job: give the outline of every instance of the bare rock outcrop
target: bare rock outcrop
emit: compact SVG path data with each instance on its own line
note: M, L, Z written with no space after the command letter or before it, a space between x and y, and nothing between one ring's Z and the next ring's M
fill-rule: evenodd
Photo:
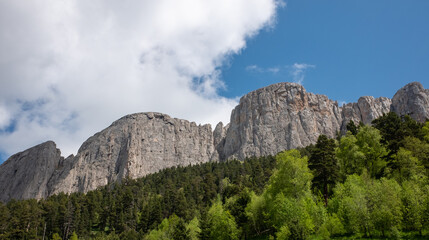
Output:
M55 143L51 141L48 141L16 154L12 156L0 166L0 201L6 202L12 199L40 198L48 196L48 191L47 184L59 164L63 159L59 149L57 149Z
M227 131L223 154L227 158L234 158L243 159L249 156L258 156L275 154L282 150L305 146L315 142L320 134L324 134L333 137L340 128L341 118L341 113L339 108L337 102L330 100L327 96L307 93L301 85L293 83L278 83L252 92L242 97L239 104L232 112L229 129Z
M391 111L393 111L399 115L409 115L417 121L422 122L426 121L429 117L429 89L424 89L421 83L417 82L413 82L408 84L399 90L397 92L392 99Z
M338 132L345 132L347 123L351 120L357 123L362 122L366 124L392 110L400 115L408 114L418 121L422 122L429 118L429 91L419 83L410 83L399 90L392 99L384 97L376 98L368 96L360 98L357 103L349 103L340 107L336 101L330 100L327 96L308 93L302 86L295 83L278 83L254 91L242 97L238 106L232 111L230 123L225 126L219 122L213 132L210 124L200 125L185 120L177 119L161 113L141 113L128 115L116 121L109 127L91 137L82 144L76 156L72 155L64 159L52 141L44 143L12 156L0 166L0 201L7 201L11 199L43 198L56 193L86 192L127 177L138 178L168 167L189 165L212 161L222 161L233 158L242 159L254 156L272 155L284 150L299 147L303 147L316 142L319 135L323 134L334 138Z
M346 104L341 107L342 117L341 131L344 133L346 131L346 127L347 123L351 120L357 124L362 121L365 124L370 124L375 119L389 112L390 112L391 103L391 99L384 97L375 98L371 96L363 96L365 97L360 97L357 103L350 103Z
M194 122L173 118L165 114L155 113L140 113L126 116L116 121L109 127L90 138L81 146L75 158L65 160L66 164L54 174L51 184L50 194L62 192L68 193L77 191L86 192L109 183L119 181L125 177L138 178L165 168L176 166L184 166L218 159L212 157L216 155L211 125L197 126Z

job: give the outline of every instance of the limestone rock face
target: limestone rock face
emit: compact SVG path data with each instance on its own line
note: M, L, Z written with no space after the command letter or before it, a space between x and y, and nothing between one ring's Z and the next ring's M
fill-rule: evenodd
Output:
M219 122L216 126L214 132L213 131L214 142L214 146L216 150L216 155L212 156L214 160L219 159L225 159L224 150L225 140L227 131L229 127L229 123L228 125L224 127L222 122Z
M259 156L276 154L282 150L306 146L315 142L320 134L324 134L331 137L335 136L336 132L340 130L341 124L341 113L337 103L329 99L323 95L318 95L306 92L302 86L294 83L278 83L252 92L242 97L239 104L232 112L230 124L226 137L223 155L227 158L234 158L243 159L249 156Z
M309 93L300 85L293 83L278 83L254 91L242 97L238 106L232 111L230 122L226 127L220 122L213 131L209 124L201 126L189 121L178 119L159 113L139 113L126 116L114 122L111 126L89 138L80 148L76 156L72 155L64 159L53 142L47 142L12 156L0 166L0 200L5 202L11 199L43 198L56 193L86 192L127 177L138 178L165 168L214 161L222 161L233 158L242 159L254 156L274 155L283 150L306 146L317 141L319 135L324 134L332 138L339 132L345 132L347 123L351 120L357 124L361 122L368 124L383 114L393 111L401 115L408 114L415 119L422 122L429 118L429 91L419 83L411 83L400 89L395 95L392 100L384 97L376 98L368 96L360 98L357 103L349 103L339 107L336 101L331 100L326 96Z
M197 126L195 123L173 118L167 115L158 113L141 113L126 116L113 123L111 126L91 137L83 144L74 158L66 160L64 166L54 173L50 194L62 192L68 193L77 191L86 192L115 181L119 181L125 177L138 178L165 168L176 166L183 166L205 162L216 159L212 130L210 125Z
M360 97L357 103L350 103L346 104L341 107L342 117L341 131L344 133L346 131L346 127L347 123L351 120L357 124L362 121L365 124L371 124L372 121L386 113L390 112L391 101L389 98L383 97L375 98L371 96L363 96L365 97Z
M391 110L400 115L409 115L417 121L422 122L429 118L429 89L424 89L422 85L417 82L413 82L408 84L399 90L394 96L392 100Z
M43 198L47 196L48 194L47 184L56 168L62 159L60 151L52 141L48 141L19 153L12 156L0 166L0 201L4 202L14 199Z

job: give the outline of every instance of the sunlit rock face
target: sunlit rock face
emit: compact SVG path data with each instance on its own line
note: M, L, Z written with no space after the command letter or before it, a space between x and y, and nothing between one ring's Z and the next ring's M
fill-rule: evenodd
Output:
M113 182L119 181L125 177L138 178L165 168L176 166L184 166L196 164L212 160L217 162L218 156L215 150L212 130L210 125L197 126L194 122L173 118L167 115L158 113L140 113L126 116L114 122L111 126L89 138L81 147L76 156L66 161L54 174L49 188L51 194L62 192L68 193L77 191L86 192Z
M258 156L275 154L282 150L305 146L316 141L319 134L323 134L333 137L340 129L342 121L341 111L336 102L323 95L318 95L306 92L302 86L294 83L278 83L252 92L242 97L239 104L232 112L230 123L226 136L224 151L225 158L237 158L242 159L248 156Z
M426 121L429 117L429 89L424 89L422 85L418 82L413 82L408 84L399 90L397 92L392 99L391 110L400 115L409 115L417 121L422 122Z
M107 184L120 181L124 178L138 178L165 168L176 166L184 166L212 161L222 161L234 158L242 160L247 157L273 155L283 150L306 146L317 141L319 135L324 134L332 138L339 132L345 132L347 123L351 120L357 123L362 122L366 124L392 110L400 115L408 114L418 121L422 122L429 118L429 91L419 83L410 83L399 90L392 99L384 97L376 98L368 96L359 98L358 103L349 103L342 106L325 96L309 93L300 85L293 83L277 83L249 93L242 97L238 106L232 112L230 122L226 127L221 122L213 129L209 124L199 125L185 120L173 118L165 114L149 112L128 115L116 121L112 125L91 137L82 144L76 156L62 157L54 142L49 141L14 155L0 166L0 200L6 202L12 199L43 198L57 193L86 192Z
M318 136L323 134L333 138L339 132L345 132L347 123L352 120L356 123L362 122L366 124L370 124L375 119L390 111L391 99L383 97L376 98L368 96L360 98L357 103L350 103L340 107L336 101L331 100L326 96L309 93L300 85L293 83L278 83L252 92L242 97L239 104L232 112L230 125L225 140L225 145L223 149L223 156L242 159L248 156L256 156L273 155L283 150L306 146L317 141Z

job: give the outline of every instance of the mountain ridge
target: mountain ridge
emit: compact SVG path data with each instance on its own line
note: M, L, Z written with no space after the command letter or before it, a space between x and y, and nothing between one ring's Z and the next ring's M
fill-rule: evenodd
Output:
M198 125L194 122L171 117L167 114L152 112L129 114L113 122L110 126L88 138L79 149L76 156L62 157L54 142L49 141L13 155L0 166L0 201L7 201L11 199L42 198L58 193L86 192L127 177L138 178L168 167L189 165L212 161L222 161L233 158L242 160L247 157L269 155L273 155L283 150L305 146L315 142L321 133L334 138L339 131L345 132L346 124L350 121L368 123L391 110L401 115L408 114L419 122L429 118L429 91L417 82L412 82L400 89L393 98L364 96L356 102L338 106L338 102L331 100L326 96L307 92L303 86L295 83L278 83L261 88L244 95L232 112L230 123L225 126L220 122L213 130L210 124Z

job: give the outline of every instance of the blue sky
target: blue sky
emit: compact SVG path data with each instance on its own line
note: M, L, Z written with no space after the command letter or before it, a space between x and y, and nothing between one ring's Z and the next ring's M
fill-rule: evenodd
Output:
M54 140L64 156L75 154L80 145L89 137L108 126L117 119L129 113L155 111L203 124L208 123L215 125L218 121L228 122L230 113L240 97L253 90L278 82L300 82L309 92L323 94L339 102L354 102L364 95L392 97L397 90L409 82L418 81L429 89L429 0L402 1L396 0L335 0L329 1L311 0L189 0L185 1L167 0L130 0L127 5L114 1L83 1L64 2L52 0L37 3L21 0L0 2L0 118L0 163L12 154L48 140Z
M349 1L340 0L328 1L289 0L286 8L279 9L277 23L272 29L264 30L256 37L249 41L246 49L232 59L230 65L223 69L223 77L228 87L222 94L229 97L241 95L269 84L285 81L294 81L291 66L296 63L314 65L305 71L305 77L302 83L307 91L326 95L337 101L355 102L359 97L364 95L392 97L397 90L409 82L420 81L425 88L429 88L429 1L420 0L412 1L385 0ZM254 65L266 71L249 71L245 68ZM278 72L268 71L269 68L279 70Z

